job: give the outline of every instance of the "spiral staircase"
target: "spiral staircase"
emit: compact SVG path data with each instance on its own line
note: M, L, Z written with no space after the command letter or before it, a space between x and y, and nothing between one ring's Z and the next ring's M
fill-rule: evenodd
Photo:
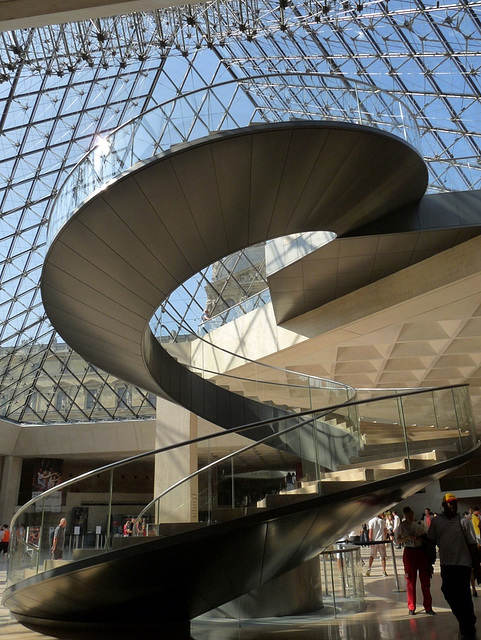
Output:
M215 349L210 336L201 338L207 363L202 367L170 354L154 337L148 323L169 292L207 265L246 246L290 234L327 229L341 237L391 215L400 220L422 200L427 183L427 168L415 148L395 131L380 127L371 117L362 122L327 121L306 109L302 116L249 122L242 126L163 147L142 119L115 133L107 157L86 156L62 188L51 215L48 252L43 269L42 292L46 312L62 338L90 363L191 411L222 430L97 469L60 487L80 486L95 474L110 477L106 501L107 522L116 471L150 456L170 456L196 447L200 466L155 497L137 516L137 524L148 521L147 533L127 540L108 534L104 546L80 551L61 564L50 561L47 530L43 525L35 545L14 535L4 603L18 620L31 628L62 637L75 637L96 627L106 632L126 627L187 628L191 619L255 589L311 559L345 532L346 523L360 523L403 499L467 461L478 449L466 386L405 390L361 400L345 385L266 366L253 382L215 366ZM247 473L265 478L251 499L240 503L235 493L235 478ZM296 490L273 489L273 479L284 469L296 469ZM296 81L305 88L306 78L290 77L280 89L296 95ZM21 514L16 515L11 529L16 532ZM142 131L154 142L146 146Z

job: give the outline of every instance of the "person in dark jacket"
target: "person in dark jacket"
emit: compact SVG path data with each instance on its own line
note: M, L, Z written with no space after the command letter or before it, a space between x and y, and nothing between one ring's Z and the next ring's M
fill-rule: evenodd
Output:
M446 600L459 623L460 640L476 640L476 621L470 587L471 572L473 568L479 583L481 579L481 572L479 561L473 563L473 558L477 551L476 541L470 522L457 514L458 502L454 494L448 492L442 501L443 513L432 519L428 533L429 549L432 561L436 543L439 548L442 584L441 589Z

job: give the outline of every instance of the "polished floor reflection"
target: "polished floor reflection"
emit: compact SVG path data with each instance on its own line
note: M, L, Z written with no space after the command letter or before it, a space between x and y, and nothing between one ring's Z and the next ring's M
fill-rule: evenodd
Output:
M252 621L238 620L229 620L193 621L190 636L195 640L383 640L458 640L459 635L457 623L446 603L440 590L439 565L436 566L432 585L433 605L436 615L428 616L418 604L418 614L409 617L408 613L402 564L402 550L396 550L396 561L401 592L397 592L392 563L388 553L388 577L383 578L379 558L374 561L371 577L364 577L367 606L364 612L335 619L332 611L323 611L316 615L265 619ZM481 631L481 587L479 587L480 598L473 599ZM422 602L420 589L418 584L418 602ZM363 550L363 555L367 561L368 553Z
M383 577L378 558L374 563L371 577L364 577L367 605L364 612L334 619L333 610L324 610L316 615L250 620L197 620L192 623L190 636L191 640L361 640L458 640L457 624L440 591L439 566L436 566L432 587L433 607L437 616L427 616L421 608L416 616L408 616L405 592L397 592L393 572L392 561L388 563L388 578ZM28 630L14 621L6 610L0 606L0 640L38 640L52 638ZM401 551L396 551L400 588L406 587L402 573ZM475 610L481 626L481 587L479 587L480 598L474 599ZM5 571L0 566L0 592L4 589ZM161 639L166 636L160 627L151 637ZM129 637L146 639L144 634L137 635L128 631ZM168 640L179 640L170 635ZM418 599L421 594L418 588Z

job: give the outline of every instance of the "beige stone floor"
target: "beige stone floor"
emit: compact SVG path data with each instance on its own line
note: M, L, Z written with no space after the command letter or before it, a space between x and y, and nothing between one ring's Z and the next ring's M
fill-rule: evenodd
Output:
M270 618L252 621L221 620L195 621L191 628L191 639L196 640L373 640L458 640L457 623L445 602L440 591L439 566L436 567L432 585L433 606L437 616L426 616L418 606L419 613L415 617L407 615L406 594L396 592L392 561L388 560L388 578L382 576L379 560L375 559L371 576L364 578L367 606L364 612L335 619L324 614L279 618ZM14 620L6 609L0 606L0 640L47 640L51 638L28 630ZM396 551L400 587L404 588L405 584L402 572L401 551ZM481 587L478 587L480 597L474 600L476 613L481 626ZM0 566L0 594L4 587L5 571ZM128 631L126 635L132 640L141 640L142 635ZM159 626L158 639L166 638ZM168 634L169 640L173 640L172 635Z
M0 604L0 640L48 640L49 637L36 633L30 631L15 621L6 608ZM4 589L6 573L4 565L0 565L0 599Z

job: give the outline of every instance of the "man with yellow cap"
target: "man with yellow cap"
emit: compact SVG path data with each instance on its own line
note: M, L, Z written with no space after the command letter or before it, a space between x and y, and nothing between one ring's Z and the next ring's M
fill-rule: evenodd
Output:
M470 587L470 580L472 567L477 573L477 577L481 577L479 562L474 567L470 548L476 548L476 543L470 523L465 519L461 519L457 512L458 504L456 496L451 493L446 493L442 501L443 513L432 520L428 533L432 553L434 554L436 543L439 548L442 584L441 589L445 598L458 621L460 632L459 640L476 640L476 621Z

